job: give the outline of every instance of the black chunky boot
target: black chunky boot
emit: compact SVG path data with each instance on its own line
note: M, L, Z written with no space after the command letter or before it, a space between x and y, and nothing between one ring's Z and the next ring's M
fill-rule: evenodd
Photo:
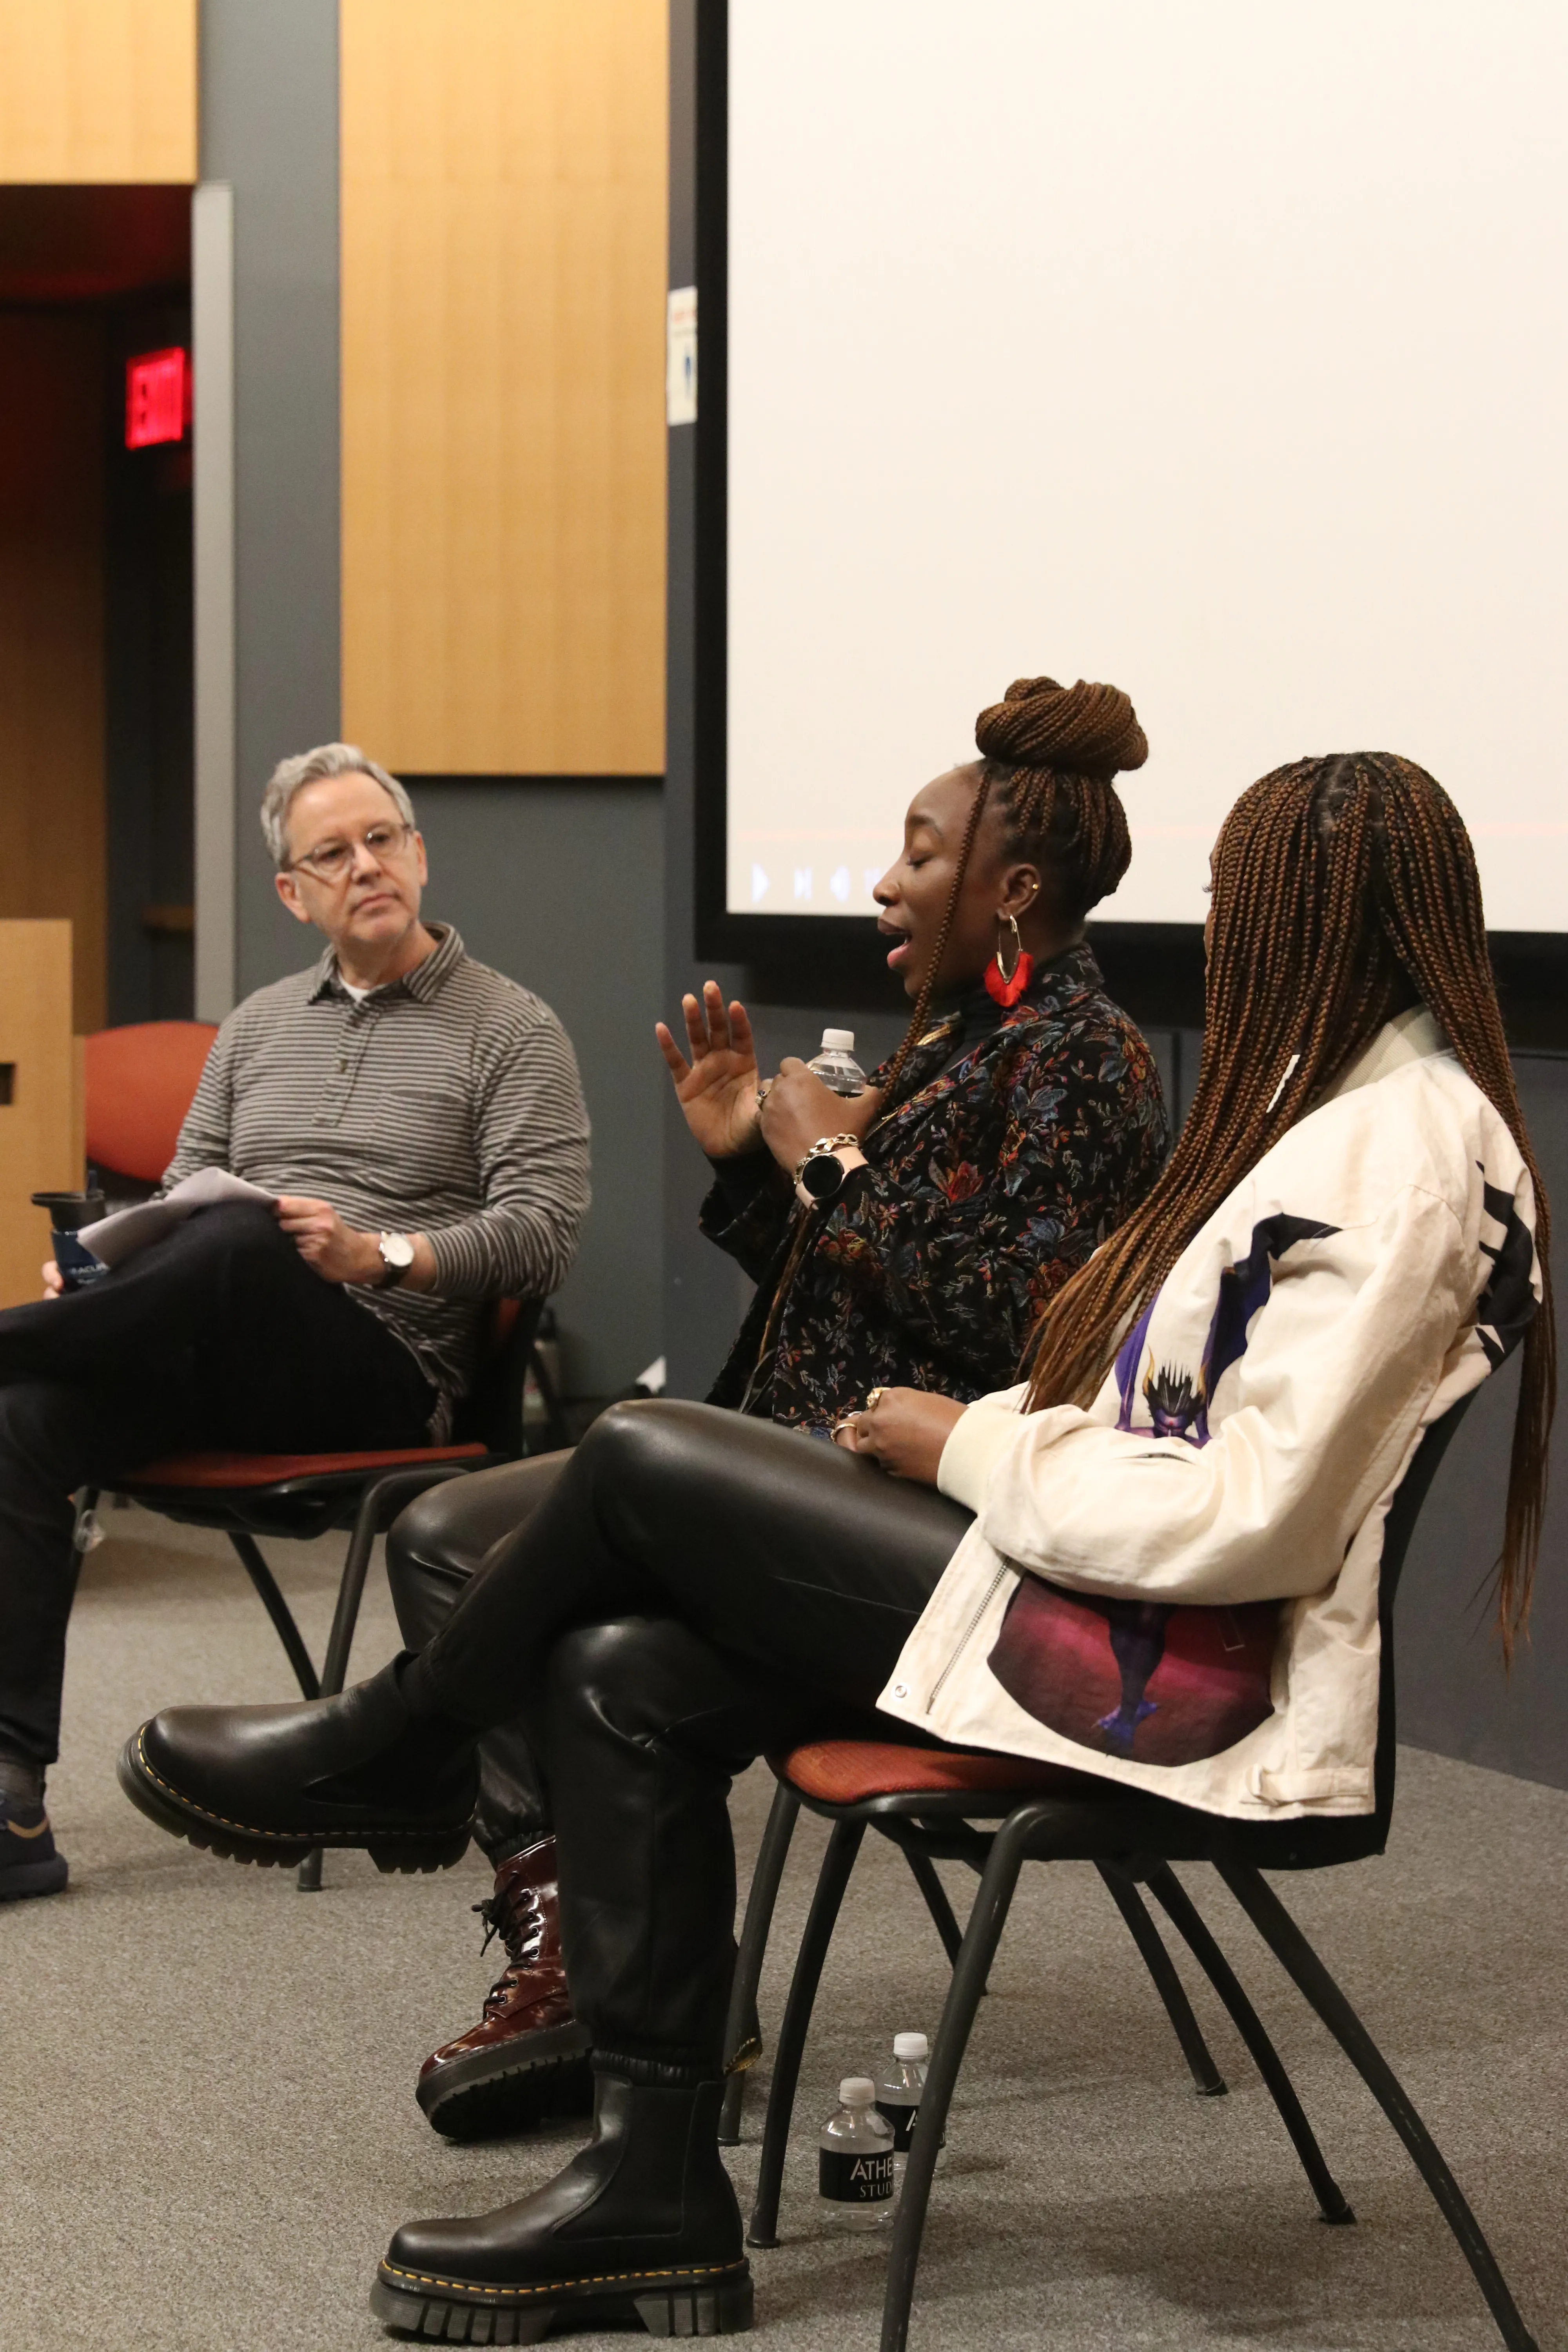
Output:
M458 1725L412 1718L399 1686L400 1658L369 1681L331 1698L294 1704L166 1709L129 1739L117 1768L122 1790L158 1826L220 1855L265 1864L293 1864L318 1846L364 1848L383 1872L426 1872L456 1864L468 1847L479 1785L473 1736Z
M371 2311L395 2332L451 2342L505 2346L533 2343L548 2334L638 2323L655 2336L710 2336L745 2330L752 2325L752 2292L739 2208L715 2142L722 2084L690 2079L685 2070L596 2056L595 2137L555 2179L530 2196L483 2217L410 2222L396 2232L372 2289Z

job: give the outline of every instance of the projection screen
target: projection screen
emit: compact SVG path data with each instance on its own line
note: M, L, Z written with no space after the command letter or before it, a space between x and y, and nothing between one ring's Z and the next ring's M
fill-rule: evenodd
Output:
M1207 847L1225 808L1251 778L1298 754L1371 746L1409 753L1449 786L1475 833L1493 928L1542 933L1568 927L1568 813L1563 798L1567 236L1561 130L1568 110L1568 9L1547 0L732 0L729 13L726 911L732 916L865 916L914 788L973 750L973 714L1020 674L1114 680L1132 694L1152 750L1123 788L1135 844L1132 869L1101 919L1200 922Z

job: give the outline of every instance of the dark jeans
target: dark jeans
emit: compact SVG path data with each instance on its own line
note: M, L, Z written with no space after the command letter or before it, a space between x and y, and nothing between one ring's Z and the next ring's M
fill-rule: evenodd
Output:
M89 1289L0 1313L0 1741L43 1764L56 1758L66 1631L77 1578L70 1494L83 1485L102 1486L174 1450L224 1448L287 1453L421 1444L436 1398L411 1351L342 1289L313 1274L267 1210L242 1203L204 1211Z
M523 1714L547 1788L558 1835L564 1956L577 2011L601 2051L717 2070L731 1966L735 1878L727 1803L731 1777L759 1755L832 1733L910 1739L914 1736L873 1710L900 1652L970 1520L962 1507L818 1441L706 1406L655 1401L615 1407L595 1423L522 1526L492 1551L432 1643L404 1673L403 1688L414 1712L479 1733Z

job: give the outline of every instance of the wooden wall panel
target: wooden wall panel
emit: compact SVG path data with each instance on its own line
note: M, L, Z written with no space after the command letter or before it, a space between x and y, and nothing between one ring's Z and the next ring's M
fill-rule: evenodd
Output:
M419 773L658 773L663 769L664 298L666 270L667 33L665 0L342 0L343 731L388 763Z
M83 1180L76 1098L77 1046L71 1032L71 937L65 922L0 920L0 1308L41 1297L40 1267L50 1254L48 1215L29 1203L33 1191L80 1189Z
M75 1025L83 1032L102 1025L105 1015L106 852L103 649L103 556L104 323L93 314L0 311L0 918L68 918L75 929Z
M0 0L0 182L98 183L194 182L197 175L197 0Z

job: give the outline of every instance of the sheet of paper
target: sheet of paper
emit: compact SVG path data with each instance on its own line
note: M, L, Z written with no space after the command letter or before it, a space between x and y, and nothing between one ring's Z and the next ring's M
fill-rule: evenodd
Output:
M230 1201L244 1200L270 1203L277 1196L219 1168L202 1169L174 1186L163 1199L134 1204L81 1229L78 1238L105 1267L113 1268L168 1233L195 1211Z

